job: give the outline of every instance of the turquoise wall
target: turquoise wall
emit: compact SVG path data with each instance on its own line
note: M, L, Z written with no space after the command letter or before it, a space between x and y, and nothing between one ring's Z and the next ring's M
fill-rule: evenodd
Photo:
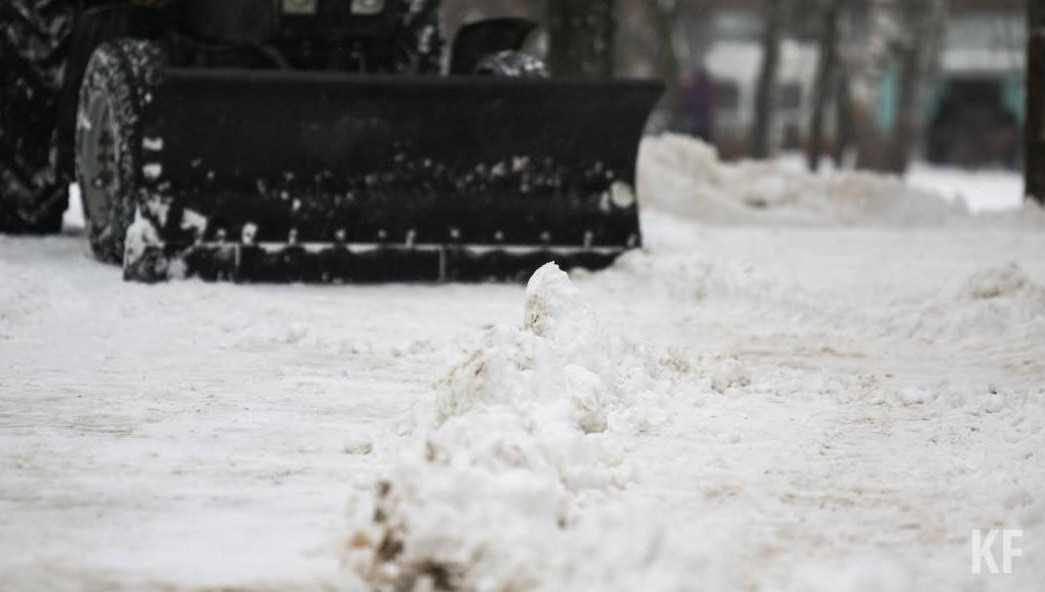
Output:
M1017 118L1021 125L1025 122L1026 114L1026 82L1025 75L1021 73L1014 73L1006 77L1003 82L1003 102L1007 109L1017 116Z
M886 135L891 133L896 123L898 100L898 72L894 63L889 63L884 70L881 83L878 111L878 127L881 134Z

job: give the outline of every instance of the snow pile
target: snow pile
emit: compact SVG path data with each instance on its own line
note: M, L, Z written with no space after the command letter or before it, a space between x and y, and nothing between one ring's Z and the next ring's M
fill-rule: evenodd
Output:
M741 326L745 332L767 336L788 332L815 330L824 331L840 323L875 327L865 312L813 292L793 275L769 269L752 258L713 256L698 253L688 254L660 252L653 248L626 254L612 268L593 277L590 283L601 291L626 297L634 291L636 285L642 286L644 299L671 302L671 314L659 319L672 326L686 324L692 327L699 339L712 327L718 327L730 333ZM646 321L647 328L652 321Z
M640 251L633 251L622 256L611 270L596 278L596 282L602 284L614 284L621 289L627 287L619 284L641 281L646 291L655 292L681 302L703 303L713 299L764 307L766 300L785 301L792 305L813 308L822 307L824 303L806 293L802 286L791 278L781 277L768 273L751 260L704 256L697 254L686 255Z
M73 303L69 308L77 310L78 295L66 281L46 282L22 271L19 267L0 262L0 339L4 338L8 331L16 327L34 324L54 310L56 303L68 302Z
M956 296L942 302L923 308L911 321L910 335L930 341L945 340L954 341L967 341L981 344L986 340L1003 337L1010 340L1024 338L1045 339L1045 287L1037 283L1017 264L1011 263L1003 266L986 268L972 274Z
M682 557L653 513L620 494L637 473L628 456L628 438L655 433L669 421L664 402L677 374L669 362L656 360L643 349L608 337L565 273L550 263L535 274L527 287L524 326L492 328L480 347L439 385L437 395L415 412L409 442L385 481L379 484L374 508L360 509L367 522L351 539L347 562L377 590L596 590L677 589L693 581L692 560Z
M972 300L987 300L1003 298L1014 299L1028 304L1039 313L1045 312L1045 288L1035 283L1024 271L1020 266L1014 263L1010 263L1004 266L982 270L972 275L966 283L962 293Z
M856 172L816 175L795 171L783 164L770 161L744 161L734 164L721 162L714 148L693 138L677 134L644 139L640 153L639 192L646 206L706 222L732 224L765 223L912 226L938 225L968 217L968 211L963 202L953 204L933 193L905 185L899 178Z

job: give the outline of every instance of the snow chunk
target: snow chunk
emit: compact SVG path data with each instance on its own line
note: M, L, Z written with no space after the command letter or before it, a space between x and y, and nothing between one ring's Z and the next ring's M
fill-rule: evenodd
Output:
M125 237L125 260L130 264L134 264L143 259L148 249L162 245L158 232L154 226L138 211L135 216L135 220L127 230Z
M1004 297L1017 296L1022 293L1029 292L1045 292L1041 286L1036 285L1016 263L1010 263L1002 267L986 269L976 273L969 278L965 285L964 293L969 297L976 300L986 300Z
M147 151L158 152L163 150L164 146L164 139L161 137L144 137L142 140L142 148Z
M997 393L992 393L987 399L985 406L985 410L989 413L999 413L1005 408L1005 402L1003 397Z
M536 271L528 283L526 291L526 327L537 336L563 338L576 330L580 330L579 338L592 338L584 333L597 330L590 310L580 302L579 292L570 281L568 275L552 262Z
M162 165L158 163L148 163L142 166L142 170L143 174L146 179L153 180L159 179L162 175L163 171Z
M342 450L345 454L354 455L365 455L370 454L373 450L373 443L371 439L359 437L350 439L345 442Z
M898 394L901 401L906 405L918 405L925 404L933 400L933 393L925 388L911 386L900 390Z

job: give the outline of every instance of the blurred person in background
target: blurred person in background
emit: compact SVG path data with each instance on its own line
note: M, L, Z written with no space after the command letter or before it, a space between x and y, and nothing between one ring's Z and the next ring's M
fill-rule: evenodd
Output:
M677 121L676 127L679 132L695 137L710 143L713 138L713 87L711 79L707 72L701 67L691 69L684 69L680 76L678 88L679 95Z

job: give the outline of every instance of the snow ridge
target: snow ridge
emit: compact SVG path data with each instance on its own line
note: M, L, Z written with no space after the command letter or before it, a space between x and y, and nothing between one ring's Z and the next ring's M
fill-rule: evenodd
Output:
M970 275L957 294L923 307L914 314L899 314L899 323L908 325L907 334L929 342L944 341L983 345L1002 338L1014 343L1040 343L1045 336L1045 287L1035 281L1017 264L1009 263L1001 266L983 268Z
M525 323L520 327L497 327L486 334L480 347L439 385L435 397L416 411L408 444L377 491L376 507L362 514L373 518L357 530L350 543L349 563L375 590L598 590L675 589L693 575L664 543L665 530L648 512L630 508L619 494L636 476L625 447L626 437L656 432L670 420L662 402L675 376L672 368L639 347L609 338L565 273L551 263L535 273L526 290ZM599 550L578 561L578 549Z
M820 176L791 170L781 163L773 161L722 162L714 148L693 138L670 134L644 139L640 150L639 191L646 205L658 210L711 223L724 224L771 224L911 227L938 226L969 219L970 214L964 202L949 203L937 194L905 185L900 178L857 172L846 172Z

